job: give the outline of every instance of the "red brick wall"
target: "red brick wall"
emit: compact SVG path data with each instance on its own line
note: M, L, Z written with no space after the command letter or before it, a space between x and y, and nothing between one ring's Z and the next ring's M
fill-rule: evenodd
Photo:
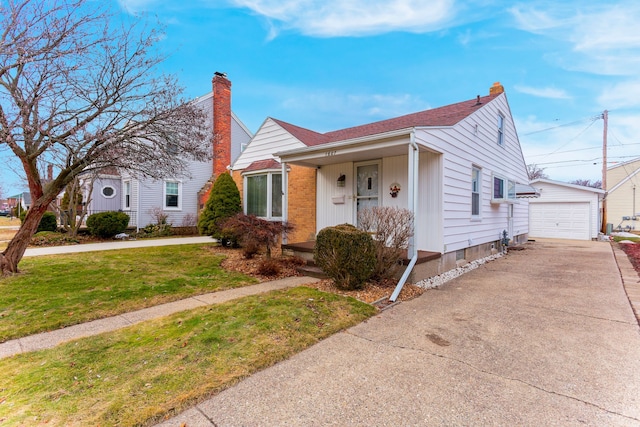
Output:
M316 226L316 169L297 166L294 165L290 167L288 179L289 183L289 190L288 217L289 221L295 228L293 232L288 235L288 239L289 243L296 243L313 240L315 236ZM233 171L232 176L237 185L241 195L243 194L243 182L242 171Z

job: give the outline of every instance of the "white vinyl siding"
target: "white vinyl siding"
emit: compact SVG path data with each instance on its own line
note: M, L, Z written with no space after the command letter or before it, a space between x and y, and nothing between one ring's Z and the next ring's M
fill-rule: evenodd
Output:
M438 183L442 192L441 212L432 212L432 218L419 211L421 227L432 228L430 220L442 220L442 233L440 251L448 252L498 240L502 231L509 229L508 205L504 203L491 204L492 180L493 175L499 175L518 183L528 183L528 178L525 165L516 131L505 95L501 95L453 127L417 129L415 136L416 142L432 151L441 153L441 182ZM518 198L513 206L513 233L515 236L528 234L528 200ZM474 166L482 169L480 189L481 193L480 213L482 221L473 220L470 214L472 207L472 198L470 194L471 171ZM496 118L501 111L504 115L503 127L504 145L500 147L496 142ZM421 176L420 209L424 209L422 203L428 198L435 197L433 193L423 195L424 187L434 184L435 177L426 179ZM432 239L424 239L418 236L418 249L435 250ZM423 170L422 162L425 152L421 152L421 174ZM429 168L423 171L434 173Z
M269 117L263 124L255 136L240 155L233 165L233 170L241 170L245 169L255 161L270 159L275 159L273 153L292 149L306 147L300 142Z

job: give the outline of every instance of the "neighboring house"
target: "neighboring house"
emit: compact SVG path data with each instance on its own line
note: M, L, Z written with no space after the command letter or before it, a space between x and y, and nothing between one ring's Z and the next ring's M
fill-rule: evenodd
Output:
M627 230L627 231L640 229L640 157L636 159L607 168L606 175L606 221L613 225L613 230Z
M533 238L550 238L588 240L597 239L602 220L600 210L600 205L606 191L600 189L544 179L537 179L530 182L530 185L538 191L539 197L529 201L529 236Z
M526 199L517 199L516 184L528 183L526 166L504 89L496 82L488 96L378 122L326 133L319 133L268 117L233 166L233 176L242 190L244 211L269 219L290 221L297 230L288 237L289 245L312 240L321 228L344 223L356 224L359 211L374 206L393 206L413 210L415 217L415 237L408 250L408 258L420 257L420 251L428 252L430 261L414 268L414 280L439 274L460 264L486 256L498 250L504 231L514 243L526 242L528 230L528 203Z
M29 209L31 205L31 197L30 192L23 192L16 195L12 196L7 199L9 204L17 208L18 214L22 211L25 211Z
M93 192L88 208L89 214L105 210L121 210L130 215L130 227L141 228L157 221L156 214L167 215L168 222L175 226L183 226L196 225L198 213L206 201L213 182L220 173L226 172L232 163L240 154L242 149L250 141L252 134L231 110L231 83L223 73L216 72L212 81L212 92L193 101L205 111L211 127L212 139L206 142L211 145L214 134L216 143L212 149L214 159L206 161L190 161L188 168L190 177L167 177L162 180L139 178L124 173L120 176L109 174L100 174L93 184Z

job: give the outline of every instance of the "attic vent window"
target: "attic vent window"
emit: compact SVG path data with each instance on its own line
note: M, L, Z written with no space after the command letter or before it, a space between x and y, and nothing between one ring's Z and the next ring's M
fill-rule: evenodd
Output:
M115 195L115 191L114 187L110 186L104 186L101 191L102 195L106 198L113 198Z

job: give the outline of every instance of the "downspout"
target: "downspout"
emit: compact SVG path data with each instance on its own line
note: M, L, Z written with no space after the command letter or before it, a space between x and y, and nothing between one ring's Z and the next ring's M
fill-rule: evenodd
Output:
M136 232L139 232L140 228L140 181L141 180L137 179L135 181L137 185L136 200L137 209L136 218ZM131 185L131 187L130 191L133 195L133 185Z
M410 135L408 167L408 191L409 195L408 202L408 208L413 214L413 232L408 244L407 254L410 259L409 263L388 301L395 302L408 278L417 262L418 256L418 252L416 248L416 214L418 186L418 170L419 162L418 147L415 141L415 134L413 130Z
M283 161L281 165L282 167L282 177L281 181L282 189L282 194L283 198L282 203L282 220L284 225L288 220L288 185L287 164ZM283 245L288 243L287 236L285 232L283 232L282 237L282 243Z

